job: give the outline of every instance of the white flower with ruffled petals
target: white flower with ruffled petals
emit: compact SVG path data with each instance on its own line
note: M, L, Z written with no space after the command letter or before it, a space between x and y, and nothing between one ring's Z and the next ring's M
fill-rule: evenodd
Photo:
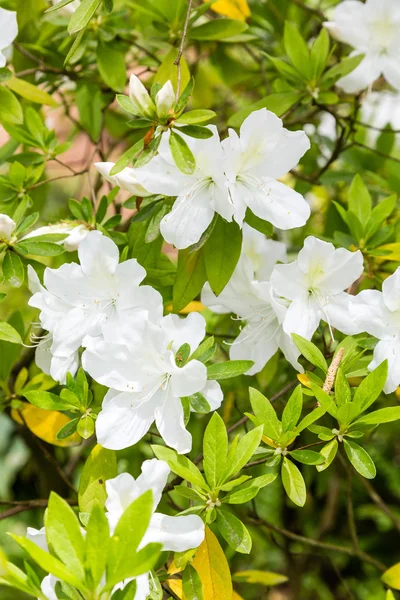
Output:
M41 310L40 321L43 328L51 334L45 340L51 356L50 374L63 383L67 371L63 372L60 362L70 371L71 365L77 366L76 354L85 336L102 336L111 342L120 340L130 323L137 333L143 328L146 319L150 318L157 322L162 316L162 299L159 293L149 286L139 286L147 273L134 258L119 264L119 252L114 242L97 231L91 231L80 245L78 251L80 264L67 263L56 269L45 268L43 287L30 269L31 288L33 295L28 304ZM44 351L43 341L39 348Z
M162 219L160 229L165 240L180 249L186 248L198 241L211 222L216 212L228 221L232 221L234 209L229 197L224 170L224 156L216 127L210 126L213 136L207 139L196 139L185 136L185 140L194 155L196 162L196 167L192 174L185 174L176 166L169 149L168 142L168 134L164 134L159 149L159 154L146 165L135 170L138 181L151 193L177 197L171 212Z
M373 359L368 368L372 371L386 359L388 363L388 375L384 389L384 393L392 393L400 384L400 266L394 274L388 277L383 283L381 292L377 290L364 290L354 297L350 303L350 315L361 331L365 331L379 340L374 350Z
M400 90L400 51L398 41L400 33L400 3L396 0L368 0L364 3L358 0L345 0L335 8L332 21L324 22L325 26L335 38L350 45L355 49L350 56L365 55L360 64L351 72L339 80L337 84L349 93L355 93L366 88L382 75L395 88Z
M108 449L122 449L137 443L147 432L154 421L166 444L181 453L189 453L192 443L191 435L185 428L183 407L180 398L200 392L208 401L213 411L221 405L222 392L218 383L214 381L207 381L207 370L204 364L197 360L191 360L181 367L176 364L177 353L183 344L189 344L191 353L197 349L205 334L205 320L199 313L192 313L183 319L173 314L163 318L157 326L147 321L144 332L139 335L128 327L124 336L115 344L105 342L100 338L89 338L85 340L86 349L82 357L82 362L85 369L96 381L110 388L103 401L102 409L96 421L96 432L99 443Z
M360 251L352 252L342 248L336 250L332 244L310 236L305 241L302 249L299 253L297 260L289 264L276 265L272 273L271 280L272 286L276 294L290 302L283 324L284 330L289 334L296 333L308 339L312 337L321 320L327 322L330 328L334 327L346 334L351 335L357 333L358 329L349 313L349 302L352 296L344 291L352 285L361 275L363 271L363 257Z
M234 207L234 219L241 227L248 207L258 217L269 222L279 228L285 230L303 226L310 215L310 207L301 195L286 185L276 180L287 174L291 168L295 167L310 146L310 142L306 134L302 131L291 132L284 128L282 121L273 113L264 108L251 113L245 120L240 129L240 136L233 130L229 129L229 137L222 142L225 155L225 167L229 190Z

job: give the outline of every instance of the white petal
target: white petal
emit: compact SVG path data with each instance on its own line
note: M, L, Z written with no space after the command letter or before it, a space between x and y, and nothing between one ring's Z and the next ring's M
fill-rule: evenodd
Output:
M361 331L364 331L380 339L391 339L393 333L392 314L388 309L384 301L384 295L377 290L364 290L356 296L351 298L349 305L349 314Z
M1 7L0 8L0 51L10 46L18 34L17 12L7 10ZM0 66L5 66L5 62Z
M382 289L383 296L385 304L391 311L396 311L400 310L400 266L396 271L383 282Z
M217 410L221 406L223 399L223 393L220 384L216 381L208 380L203 388L200 392L205 397L208 402L210 406L212 411Z
M10 241L13 233L16 227L15 221L5 214L0 214L0 240ZM1 12L0 15L1 17Z
M132 394L126 393L122 393L113 397L100 412L96 421L96 433L98 442L104 447L109 449L116 450L127 448L137 443L148 431L154 419L155 405L152 401L142 403L139 406L131 405Z
M350 313L350 303L355 296L342 292L332 297L325 308L330 325L347 335L354 335L362 332L362 328L355 322Z
M229 354L232 360L250 360L254 361L254 365L245 374L252 375L261 371L270 358L275 354L278 349L277 336L279 328L276 319L269 325L263 327L262 322L247 323L239 335L231 346Z
M400 66L399 62L400 58L397 50L396 53L389 55L385 56L383 62L383 74L384 76L391 86L400 91Z
M380 76L382 69L382 61L378 55L370 53L366 55L359 65L351 72L336 83L337 86L342 88L346 92L351 94L356 93L366 88L376 80Z
M125 168L116 175L110 175L110 170L114 167L115 163L109 162L98 162L93 164L98 171L102 174L104 178L112 184L130 192L131 194L143 197L150 195L150 193L138 182L135 169L128 167Z
M237 184L237 189L236 193L242 195L247 205L256 216L273 224L274 226L284 230L295 228L305 225L310 215L310 206L303 197L299 193L280 182L267 178L260 179L258 184L251 187L247 187L242 184Z
M206 330L206 322L202 315L194 312L183 318L179 317L178 315L170 314L163 318L161 322L161 328L165 331L168 341L173 343L172 348L175 352L185 343L189 344L191 349L192 354L197 348L205 336Z
M155 458L153 459L147 460L142 463L141 473L136 480L138 486L141 494L150 489L152 489L154 510L155 510L161 500L163 490L167 483L168 477L170 473L170 468L166 462Z
M187 364L180 368L179 367L175 369L171 377L171 384L173 396L182 397L189 396L202 390L206 383L207 379L207 369L204 364L197 360L190 360Z
M275 265L272 272L271 279L272 288L278 296L281 296L289 300L295 300L301 298L306 299L309 294L308 291L308 284L307 279L303 271L300 271L298 259L292 263Z
M39 530L31 527L27 527L26 538L36 544L40 548L48 553L48 547L46 535L46 530L44 526Z
M146 543L153 542L163 543L163 549L178 552L183 552L193 548L197 548L202 542L204 538L204 523L200 517L196 515L178 516L173 517L165 515L156 512L152 517L150 525L145 537Z
M215 214L210 202L213 184L195 184L192 188L188 189L184 194L178 196L173 206L172 211L163 218L160 225L161 233L165 240L180 249L186 248L199 241L201 236L210 224Z
M359 250L355 252L351 252L343 248L335 249L333 254L327 260L324 268L325 274L320 283L320 289L332 294L336 294L350 287L363 273L363 255Z
M61 580L50 574L45 576L41 584L41 590L45 596L47 600L57 600L58 597L55 590L56 583Z
M353 46L358 47L365 44L368 38L368 33L366 29L367 10L365 5L358 0L347 0L338 4L335 8L333 22L325 22L324 25L336 38Z
M400 340L398 334L389 340L379 341L374 350L374 357L369 366L369 370L373 370L379 366L384 360L388 359L388 377L383 391L387 394L394 392L400 384Z
M100 274L105 272L113 274L115 271L119 261L119 253L118 248L114 242L109 238L103 235L98 231L91 231L80 245L78 253L82 270L85 275L89 275Z
M135 170L137 179L144 188L153 194L161 194L167 196L178 196L184 190L196 182L196 178L192 175L186 175L179 170L171 159L167 160L170 157L169 152L165 154L159 154L144 166Z
M296 333L309 340L311 339L320 322L321 316L320 310L311 296L310 296L305 299L293 301L288 308L283 324L284 331L288 334Z
M251 260L254 268L255 278L261 281L269 281L274 265L278 262L287 262L287 252L285 243L276 241L271 239L267 239L265 235L249 226L248 224L244 223L242 228L243 234L242 252Z
M180 399L169 393L162 407L157 407L155 414L157 427L162 437L167 445L173 448L180 454L184 454L191 451L192 443L192 439L191 435L186 429L184 422L184 414L182 405Z

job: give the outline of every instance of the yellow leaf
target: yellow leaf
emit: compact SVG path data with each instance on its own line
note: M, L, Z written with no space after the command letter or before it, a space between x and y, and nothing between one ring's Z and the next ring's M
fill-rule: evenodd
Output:
M182 581L177 579L168 579L167 582L169 586L176 596L181 600L185 600L185 596L183 594L182 585Z
M311 385L309 377L305 374L297 374L297 379L306 387L311 388Z
M58 103L53 99L51 95L46 92L38 87L24 80L20 79L16 77L13 77L4 83L7 87L16 93L32 102L40 104L54 106L58 106Z
M394 589L400 590L400 563L397 563L393 566L384 572L381 578L384 583Z
M381 262L387 260L400 262L400 243L391 243L380 246L375 250L383 250L389 253L382 256L376 258L377 262Z
M268 587L278 585L287 581L288 581L288 577L282 574L265 571L250 570L246 571L236 572L233 576L233 580L240 582L259 584L264 585Z
M232 597L233 589L229 566L224 553L216 537L207 525L205 531L205 538L196 553L193 562L193 566L197 571L202 582L203 588L204 598L212 600L226 600Z
M396 600L394 594L393 596L393 592L391 590L387 590L386 595L386 600Z
M248 0L218 0L212 4L210 8L215 12L222 15L233 19L240 20L246 20L251 14L247 1Z
M243 600L243 599L237 592L233 591L232 598L232 600Z
M204 311L206 307L199 301L192 301L185 307L178 312L181 314L188 314L192 312L199 312ZM166 310L169 312L173 312L173 304L171 303L166 306Z
M21 424L25 424L37 437L50 444L63 447L77 445L81 442L80 436L76 433L63 440L57 440L56 435L59 430L70 421L70 418L63 413L56 411L42 409L28 403L22 403L22 407L18 409L12 409L11 414L12 418L17 422Z
M274 448L278 447L277 446L275 442L270 438L265 435L262 436L262 441L268 445Z

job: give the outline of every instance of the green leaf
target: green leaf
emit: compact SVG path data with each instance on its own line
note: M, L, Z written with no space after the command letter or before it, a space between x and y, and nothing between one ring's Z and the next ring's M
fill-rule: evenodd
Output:
M102 124L102 96L100 88L92 82L84 82L78 86L76 94L76 102L79 112L80 122L83 127L88 133L93 141L97 142L100 136ZM81 3L80 6L74 14L73 17L83 5Z
M57 256L65 252L65 248L61 245L55 243L49 242L42 242L32 239L31 239L18 243L15 247L20 253L25 254L41 256Z
M215 411L205 431L203 441L203 465L206 479L211 489L216 488L219 483L223 483L228 449L228 440L226 428L224 422L218 413Z
M184 125L177 128L178 131L188 136L198 139L208 139L213 136L213 132L209 129L207 127L194 125Z
M190 39L206 41L211 40L222 40L243 33L248 27L246 22L232 19L217 19L215 20L209 21L191 29L189 34Z
M229 223L218 214L212 233L204 245L204 255L205 267L208 281L213 292L218 296L222 291L231 278L241 254L242 240L242 232L238 224L233 221Z
M187 124L185 125L190 125L207 122L217 116L214 111L206 109L196 109L184 113L175 120L175 123L182 125Z
M71 35L78 32L82 29L86 27L100 5L103 0L82 0L70 19L68 26L68 31Z
M359 54L357 55L348 57L344 59L339 63L328 70L324 75L322 79L323 84L331 85L340 78L343 77L352 71L361 63L365 56L364 54Z
M249 432L240 439L237 445L235 453L232 460L228 462L227 468L225 468L226 472L224 479L227 480L236 473L240 471L251 458L259 445L263 434L263 427L259 426Z
M211 407L209 403L203 395L199 392L190 396L182 398L182 400L187 401L190 405L194 412L201 414L207 414L211 412Z
M355 214L361 224L363 230L371 215L372 203L370 194L359 174L356 174L349 189L348 196L348 200L349 210Z
M260 392L253 388L249 388L250 402L254 413L257 419L264 427L264 434L275 440L278 440L281 434L282 428L271 402Z
M253 584L258 584L269 587L281 584L289 580L285 575L266 571L247 570L243 571L234 573L233 578L234 581Z
M260 232L269 237L273 234L273 226L268 222L258 217L248 208L247 208L245 216L245 222L249 225L254 229Z
M227 362L213 364L207 367L207 378L210 380L221 380L234 377L241 375L245 373L253 366L254 362L246 360L235 360L231 361L225 361Z
M103 510L98 503L94 503L91 510L88 524L86 529L87 533L85 543L85 566L91 573L95 588L99 585L102 578L105 572L108 556L109 540L110 534L108 521Z
M81 512L86 512L90 513L93 505L98 502L103 508L107 496L105 486L106 480L117 477L117 470L116 455L114 451L108 450L97 444L91 452L84 466L80 480L79 491L79 508Z
M252 539L247 529L239 519L231 513L221 509L217 510L217 525L223 537L234 550L240 553L249 554L252 546Z
M85 577L84 566L85 543L80 528L79 521L71 507L59 496L55 492L50 493L46 519L46 535L49 545L68 569L76 575L79 579L83 581Z
M175 474L195 485L203 489L209 489L198 467L193 463L184 455L178 455L174 450L158 445L152 445L151 447L156 457L160 460L164 460Z
M368 222L366 228L365 236L366 240L372 237L378 230L384 221L391 215L394 210L396 206L397 198L396 194L394 194L381 201L378 205L373 208Z
M58 410L62 411L69 410L76 410L76 404L72 404L63 400L58 396L50 392L44 391L38 390L40 391L33 391L25 392L23 395L30 403L40 408L48 410Z
M296 427L295 430L296 433L299 433L310 426L313 423L319 419L327 412L325 406L320 406L315 409L305 416Z
M49 8L45 11L46 14L52 12L53 12L62 8L74 1L75 0L61 0Z
M52 97L52 96L40 88L33 84L22 79L16 77L12 77L6 84L9 89L26 99L37 104L53 106L53 107L59 105ZM27 124L27 118L26 121Z
M329 35L326 28L322 27L320 32L313 44L310 53L312 73L313 78L317 80L322 74L326 66L329 57L330 43L329 39Z
M347 380L341 367L339 367L336 374L334 391L335 389L335 400L337 405L341 406L347 403L351 402L352 398L350 385Z
M303 356L312 364L326 373L328 369L327 363L322 353L313 343L298 335L293 333L292 337L297 347Z
M358 408L359 412L367 410L380 395L384 387L387 378L388 370L388 363L386 359L364 379L356 390L354 395L353 402Z
M282 422L283 431L288 431L292 430L296 426L301 415L303 403L303 394L301 385L298 385L293 392L290 397L283 411L281 420Z
M377 425L383 423L391 422L400 419L400 409L399 405L394 407L388 407L377 410L370 413L359 419L352 424L357 425L361 424L366 425Z
M317 385L311 382L311 389L319 403L331 416L336 417L337 415L337 408L333 399L330 395Z
M224 502L231 504L240 504L248 502L254 498L258 493L261 488L266 486L273 482L277 478L277 473L268 473L268 474L258 477L246 482L238 488L229 493L224 499Z
M8 283L13 287L21 287L24 281L24 269L22 261L20 257L13 251L10 250L5 253L4 259L2 264L3 272L5 278Z
M95 429L94 420L90 414L82 415L77 424L76 430L81 437L86 440L91 437L94 433Z
M115 175L122 171L123 169L131 164L133 160L143 148L144 142L145 140L141 139L137 142L122 155L112 168L110 172L111 176Z
M178 263L175 283L173 290L173 302L174 310L178 311L184 308L200 293L207 278L202 250L192 252L188 249L178 251Z
M182 589L185 596L186 600L203 600L204 597L202 583L200 578L196 570L189 563L183 572L182 577Z
M304 506L306 499L306 489L304 480L300 471L290 460L285 457L283 459L281 473L283 485L288 496L294 504L301 507Z
M13 93L4 86L0 86L0 123L14 125L23 124L23 112L21 106L19 102Z
M338 448L338 442L336 438L332 440L321 449L320 454L325 458L324 463L316 466L318 472L320 472L328 468L333 461L336 455Z
M4 321L0 321L0 340L8 342L15 344L22 344L23 342L20 335L17 330L8 323Z
M161 549L161 544L149 544L137 552L139 546L148 528L153 511L153 491L149 490L132 502L122 515L117 524L109 545L109 555L107 565L107 588L111 588L122 580L139 575L151 569L157 560Z
M76 575L68 570L61 561L42 549L35 543L23 536L17 536L13 534L9 534L18 544L22 548L26 551L29 555L45 572L50 573L56 577L75 587L85 594L86 588Z
M186 174L191 174L195 171L196 162L192 152L184 139L180 135L176 133L176 129L170 132L169 143L170 150L175 163L182 172Z
M112 89L116 91L120 91L124 89L126 81L126 77L125 58L124 54L111 47L110 44L105 45L100 43L97 48L97 63L100 74L105 83Z
M210 336L202 342L190 357L190 360L198 360L205 363L214 355L216 350L216 346L214 336Z
M290 456L297 461L304 464L309 465L319 465L324 463L325 461L324 457L320 455L320 453L310 450L295 450L290 452Z
M285 50L291 61L297 70L307 79L311 79L312 75L310 53L307 45L300 33L296 25L286 20L284 28L284 42Z
M66 423L63 427L60 428L56 435L56 439L59 440L63 440L71 436L72 435L76 432L76 428L79 421L79 418L75 418Z
M374 463L368 453L361 447L353 441L348 441L347 439L343 440L345 451L349 460L357 472L367 479L373 479L376 475L376 469Z

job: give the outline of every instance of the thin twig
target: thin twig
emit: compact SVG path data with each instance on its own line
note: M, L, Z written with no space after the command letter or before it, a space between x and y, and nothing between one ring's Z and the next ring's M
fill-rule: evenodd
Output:
M349 470L348 474L347 485L347 509L348 523L354 550L359 550L359 543L356 526L354 514L354 509L352 499L352 485L353 475Z
M187 32L188 26L193 0L188 0L188 7L185 21L183 31L182 37L179 49L177 58L175 59L174 63L177 67L177 84L176 97L176 101L178 101L180 95L181 81L181 60L183 53Z
M25 511L32 510L38 508L46 508L48 504L48 499L36 499L35 500L23 501L14 503L14 502L1 501L0 505L10 505L12 507L0 513L0 521ZM77 502L69 499L65 499L66 502L72 506L77 505Z

